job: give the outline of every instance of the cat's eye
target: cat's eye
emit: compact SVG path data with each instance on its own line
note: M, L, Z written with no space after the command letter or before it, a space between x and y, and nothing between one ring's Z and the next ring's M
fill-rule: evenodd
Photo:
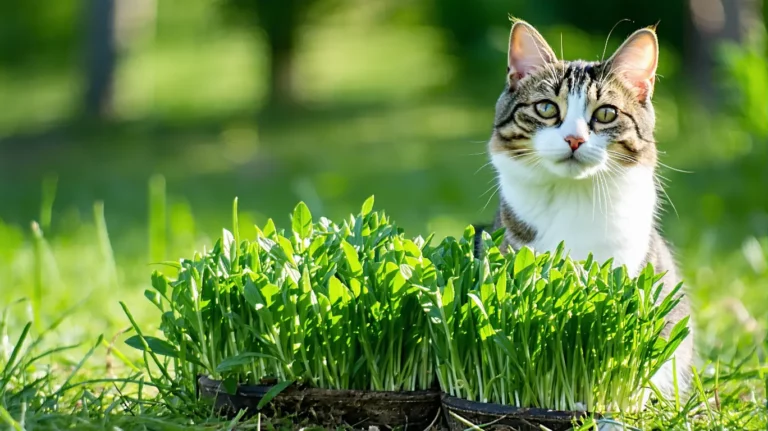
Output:
M542 101L537 103L536 103L534 107L538 115L545 119L549 119L553 118L558 115L559 111L557 105L550 101Z
M600 107L594 112L593 117L594 120L600 123L609 123L613 121L617 118L618 113L616 108L612 106L605 105L605 106Z

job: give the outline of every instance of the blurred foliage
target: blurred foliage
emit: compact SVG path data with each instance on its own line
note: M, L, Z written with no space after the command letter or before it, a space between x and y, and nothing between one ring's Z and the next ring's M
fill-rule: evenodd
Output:
M310 12L319 0L283 0L279 2L268 0L223 0L224 8L231 20L247 24L250 28L262 30L268 46L270 66L269 74L270 84L268 88L269 94L269 102L273 104L287 104L293 102L294 96L294 91L292 63L296 48L300 28L305 24Z
M768 102L765 97L768 93L768 46L765 31L755 36L755 40L751 44L744 46L724 45L720 51L720 55L723 61L723 80L731 88L729 106L741 121L743 127L761 138L768 138Z
M686 6L684 1L651 0L646 2L608 2L597 0L572 1L562 0L548 2L544 8L542 3L528 2L521 0L477 0L469 7L465 0L429 0L426 19L438 27L444 35L448 52L455 56L457 66L469 76L476 75L487 76L490 70L498 75L498 70L489 69L489 65L496 63L499 70L504 64L499 61L497 34L509 33L509 18L521 18L545 29L552 26L565 27L595 36L604 37L611 28L617 26L617 34L624 34L630 29L662 23L662 29L659 33L660 40L679 53L685 48ZM559 55L560 40L550 39L550 43ZM598 59L599 52L594 52L584 59L591 60ZM571 40L566 39L565 44L572 44Z
M0 1L0 66L4 69L12 69L31 65L60 66L77 60L73 57L80 51L80 16L81 6L75 1L17 0Z

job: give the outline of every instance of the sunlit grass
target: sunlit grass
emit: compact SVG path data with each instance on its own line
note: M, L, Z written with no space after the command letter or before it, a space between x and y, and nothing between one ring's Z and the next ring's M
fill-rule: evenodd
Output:
M553 252L535 255L528 247L502 257L498 247L501 237L492 238L486 233L481 247L486 255L483 259L468 259L463 256L472 256L474 230L470 228L459 241L449 237L429 254L442 276L436 285L426 286L422 301L430 317L430 328L439 366L437 375L443 392L470 400L569 411L584 409L591 412L623 412L640 410L645 400L644 388L653 374L664 364L687 335L687 318L678 323L666 339L660 337L665 317L679 302L676 296L681 286L674 287L668 296L661 296L660 278L649 265L635 280L629 278L624 267L613 268L612 262L595 262L591 256L584 262L576 262L563 253L563 245Z
M108 300L106 287L68 312L43 299L41 313L44 323L39 330L34 328L34 312L26 315L25 310L31 302L12 304L4 310L0 332L3 339L0 351L0 370L4 370L0 383L0 393L5 411L0 411L0 420L13 429L53 429L77 422L85 429L96 429L100 426L118 426L133 430L148 424L173 430L183 424L225 428L237 422L225 422L210 418L211 411L191 398L189 389L181 392L172 368L165 368L166 377L158 373L167 362L146 355L142 358L108 333L105 339L97 335L103 327L92 317L101 315L106 319L117 300ZM746 323L738 320L724 326L699 324L705 354L719 348L708 344L716 336L724 346L738 347L723 357L724 362L703 363L691 399L683 398L653 403L646 412L627 413L613 418L640 427L711 429L715 428L752 430L763 429L766 420L765 401L765 367L762 363L762 336ZM766 282L765 272L767 248L765 240L747 242L739 253L708 270L709 275L696 280L702 288L694 297L699 301L710 301L707 306L724 314L732 312L723 302L709 298L733 286L721 282L737 269L741 283L759 286ZM93 213L98 221L96 227L89 230L91 255L80 255L92 266L102 268L99 283L108 287L114 281L108 251L111 247L98 204ZM138 294L139 286L149 286L149 268L142 264L138 270L146 281L136 284L136 295L125 294L130 290L123 283L117 289L128 302L134 301L131 326L141 328L145 338L156 334L157 313L146 313L146 300ZM46 262L29 255L32 265L26 271L48 273L54 266L61 267L68 252L78 252L71 247L58 254L53 246ZM750 301L759 291L736 290L730 292L737 300ZM155 205L160 204L162 195L157 178L153 183ZM220 357L208 365L215 369L224 370L225 357ZM168 234L154 228L149 238L155 241ZM85 332L73 335L68 329L74 325L84 325ZM760 325L765 325L765 315L759 313L754 319ZM136 417L137 428L131 428L126 415ZM308 213L294 213L294 220L308 219ZM115 320L127 329L128 322L116 316L109 316ZM746 341L734 346L735 336L745 336ZM237 351L231 351L230 362L238 363ZM45 290L43 297L60 295L54 290ZM297 221L293 229L301 233L305 226ZM244 238L237 228L232 238ZM160 210L155 206L150 217L156 217ZM189 384L195 373L190 373L184 381ZM163 399L155 398L158 392L165 394ZM316 370L324 373L329 371L321 367ZM236 344L245 339L237 336ZM275 234L269 229L267 236Z

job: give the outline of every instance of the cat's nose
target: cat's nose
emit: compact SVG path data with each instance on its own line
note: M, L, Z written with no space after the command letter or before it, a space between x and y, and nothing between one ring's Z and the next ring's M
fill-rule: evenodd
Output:
M585 138L580 136L570 135L566 137L565 136L565 141L569 144L570 148L575 152L581 145L585 143Z

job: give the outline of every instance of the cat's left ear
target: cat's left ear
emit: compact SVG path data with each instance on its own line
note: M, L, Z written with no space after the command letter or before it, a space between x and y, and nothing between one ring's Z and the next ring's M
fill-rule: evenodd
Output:
M658 41L654 28L647 28L636 31L621 45L613 56L608 60L611 72L619 75L636 91L636 95L639 101L644 102L652 96L658 60Z

